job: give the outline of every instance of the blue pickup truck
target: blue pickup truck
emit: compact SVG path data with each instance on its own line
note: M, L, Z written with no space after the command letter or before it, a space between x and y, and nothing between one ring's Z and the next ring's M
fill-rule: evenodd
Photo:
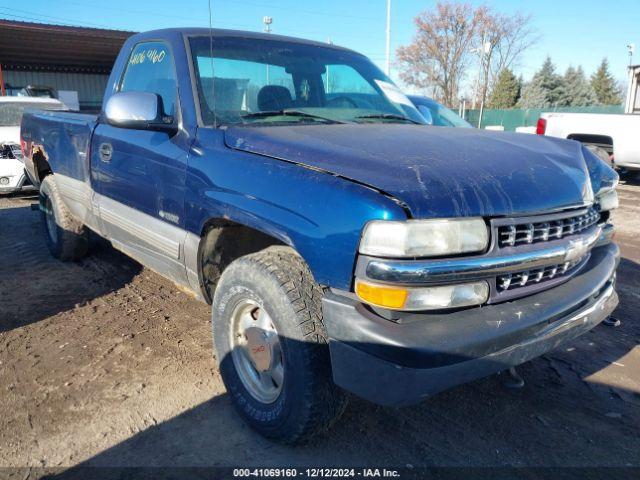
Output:
M617 173L577 142L536 136L428 126L408 98L367 57L337 46L273 35L224 30L168 29L133 35L123 47L109 80L102 112L96 116L67 112L31 112L23 116L21 143L29 176L39 188L44 231L50 252L61 260L77 260L86 254L89 230L109 240L112 245L211 304L216 359L229 394L240 415L261 434L285 442L300 442L329 427L344 410L349 392L382 405L402 406L421 402L437 392L524 363L591 329L608 316L619 302L614 287L620 250L612 241L611 210L617 207Z

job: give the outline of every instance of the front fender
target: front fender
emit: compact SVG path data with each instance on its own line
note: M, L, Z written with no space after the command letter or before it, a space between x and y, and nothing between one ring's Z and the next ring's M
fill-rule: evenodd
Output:
M582 151L590 177L594 194L597 194L599 191L608 189L614 187L617 183L619 179L619 176L611 166L597 156L587 148L583 146Z
M343 290L350 289L357 250L362 229L366 222L376 219L407 219L404 210L395 202L376 190L330 174L298 165L258 155L232 150L224 146L219 130L201 129L192 150L187 171L186 206L186 227L192 233L200 236L207 221L211 219L225 219L253 228L273 237L292 247L305 259L318 283Z

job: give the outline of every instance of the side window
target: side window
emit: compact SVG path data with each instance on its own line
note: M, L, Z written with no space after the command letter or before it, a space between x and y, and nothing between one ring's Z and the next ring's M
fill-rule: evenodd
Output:
M162 42L145 42L135 46L130 57L118 91L124 92L135 91L143 91L157 94L162 98L165 115L175 115L175 108L177 92L177 85L173 58L167 45Z
M338 94L342 95L351 93L360 94L376 94L376 90L367 81L364 77L349 65L338 64L340 65L326 65L326 70L322 77L326 95Z
M207 56L197 56L195 60L201 83L201 97L209 111L213 111L213 105L223 120L235 119L244 113L279 109L292 107L296 99L296 94L292 75L285 70L283 66L226 58L214 58L215 79L212 72L211 58ZM215 102L212 96L215 90Z
M352 66L341 64L326 65L326 71L322 75L322 79L326 100L326 106L333 108L360 108L380 110L384 111L389 110L390 107L383 97L377 93L375 88L356 70Z

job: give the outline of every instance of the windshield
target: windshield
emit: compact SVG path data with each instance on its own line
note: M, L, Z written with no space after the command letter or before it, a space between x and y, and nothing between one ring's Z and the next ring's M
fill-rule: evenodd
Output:
M213 60L209 37L192 37L190 41L202 119L206 125L251 124L331 123L344 122L367 123L426 123L409 99L367 58L358 54L340 49L280 40L257 40L252 38L220 37L213 39Z
M60 103L47 103L41 102L37 103L23 102L9 102L7 103L0 103L0 126L19 126L21 123L22 116L25 110L30 108L32 109L55 110L60 110L64 108Z

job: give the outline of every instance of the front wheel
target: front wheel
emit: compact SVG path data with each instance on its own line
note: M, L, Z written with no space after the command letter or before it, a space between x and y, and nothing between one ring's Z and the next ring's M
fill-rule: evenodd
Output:
M332 381L327 335L323 324L321 304L322 290L313 280L311 273L302 259L291 250L281 247L273 247L241 258L232 263L221 276L214 295L212 318L215 347L222 377L234 405L246 422L264 436L286 443L299 443L328 428L346 408L346 395Z

